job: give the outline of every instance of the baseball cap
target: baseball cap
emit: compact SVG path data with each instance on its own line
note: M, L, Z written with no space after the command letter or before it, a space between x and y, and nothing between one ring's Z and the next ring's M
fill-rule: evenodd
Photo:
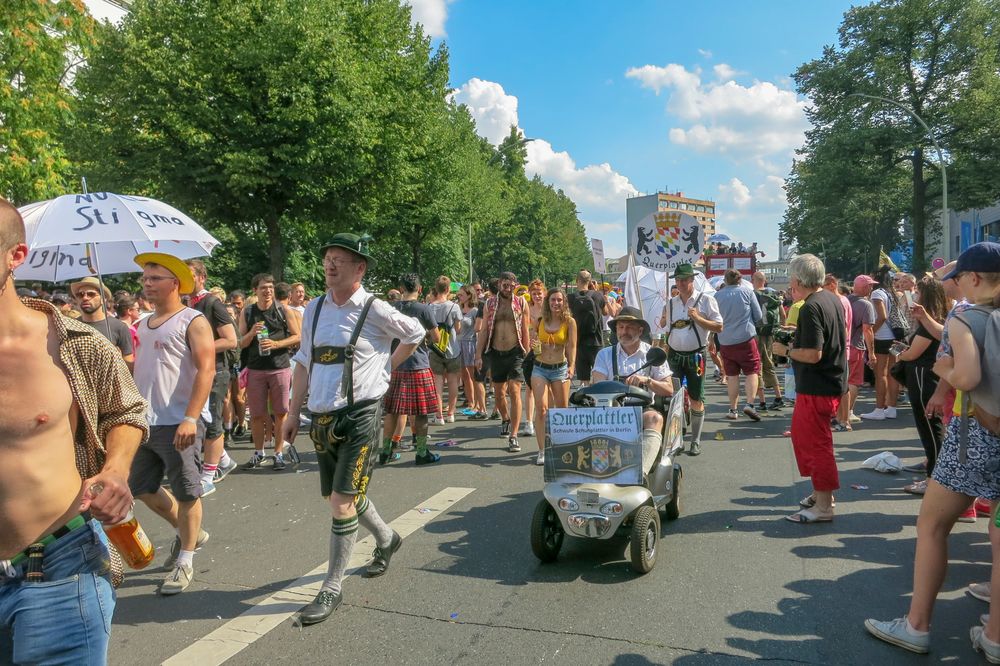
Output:
M853 283L855 291L861 287L877 284L877 281L870 276L865 274L859 275L854 279Z
M1000 271L1000 243L984 241L973 245L968 248L958 257L955 267L941 279L945 281L955 278L959 273L966 272L994 273Z

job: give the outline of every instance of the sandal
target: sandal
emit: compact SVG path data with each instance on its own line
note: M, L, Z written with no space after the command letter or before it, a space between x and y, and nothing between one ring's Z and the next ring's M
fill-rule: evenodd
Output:
M913 483L904 487L903 491L910 494L919 495L924 495L926 491L927 487L927 480L921 480Z
M806 509L810 509L814 507L816 502L814 495L809 495L801 500L799 503L800 506ZM830 505L835 508L836 506L836 502L834 499Z
M785 516L785 520L795 523L804 524L809 524L823 522L833 522L833 515L825 516L816 513L808 509L804 509L788 516Z

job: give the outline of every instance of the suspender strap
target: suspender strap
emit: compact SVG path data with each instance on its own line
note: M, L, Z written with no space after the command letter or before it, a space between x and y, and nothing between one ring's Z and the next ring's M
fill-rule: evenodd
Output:
M374 295L370 295L364 305L351 337L349 344L345 349L345 365L342 377L342 393L346 396L348 409L354 408L353 379L354 351L363 326L375 297Z
M613 380L619 382L621 381L618 366L618 356L617 351L618 343L612 345L612 354L613 376Z
M354 405L353 382L353 361L355 348L368 314L375 299L375 295L370 295L366 300L351 336L349 344L344 348L344 367L342 375L342 393L347 399L347 407L351 409ZM311 345L309 365L310 379L312 375L316 348L316 334L321 311L326 299L326 294L320 300L313 319L311 329Z

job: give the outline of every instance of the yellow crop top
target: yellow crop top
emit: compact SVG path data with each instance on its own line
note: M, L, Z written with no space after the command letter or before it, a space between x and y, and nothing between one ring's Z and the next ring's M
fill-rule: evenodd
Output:
M538 338L541 343L552 345L565 345L568 337L568 324L564 321L558 330L554 333L547 332L544 321L540 319L538 327Z

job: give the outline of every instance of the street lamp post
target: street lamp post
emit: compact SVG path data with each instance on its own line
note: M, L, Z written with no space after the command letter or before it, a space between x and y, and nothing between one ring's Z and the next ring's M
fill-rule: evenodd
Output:
M948 191L946 165L942 150L931 130L924 120L911 109L898 101L888 98L861 93L851 93L847 97L858 97L885 102L893 105L908 113L912 117L924 128L927 136L932 142L938 155L942 178L942 207L941 220L943 233L947 233L949 220L948 213Z

